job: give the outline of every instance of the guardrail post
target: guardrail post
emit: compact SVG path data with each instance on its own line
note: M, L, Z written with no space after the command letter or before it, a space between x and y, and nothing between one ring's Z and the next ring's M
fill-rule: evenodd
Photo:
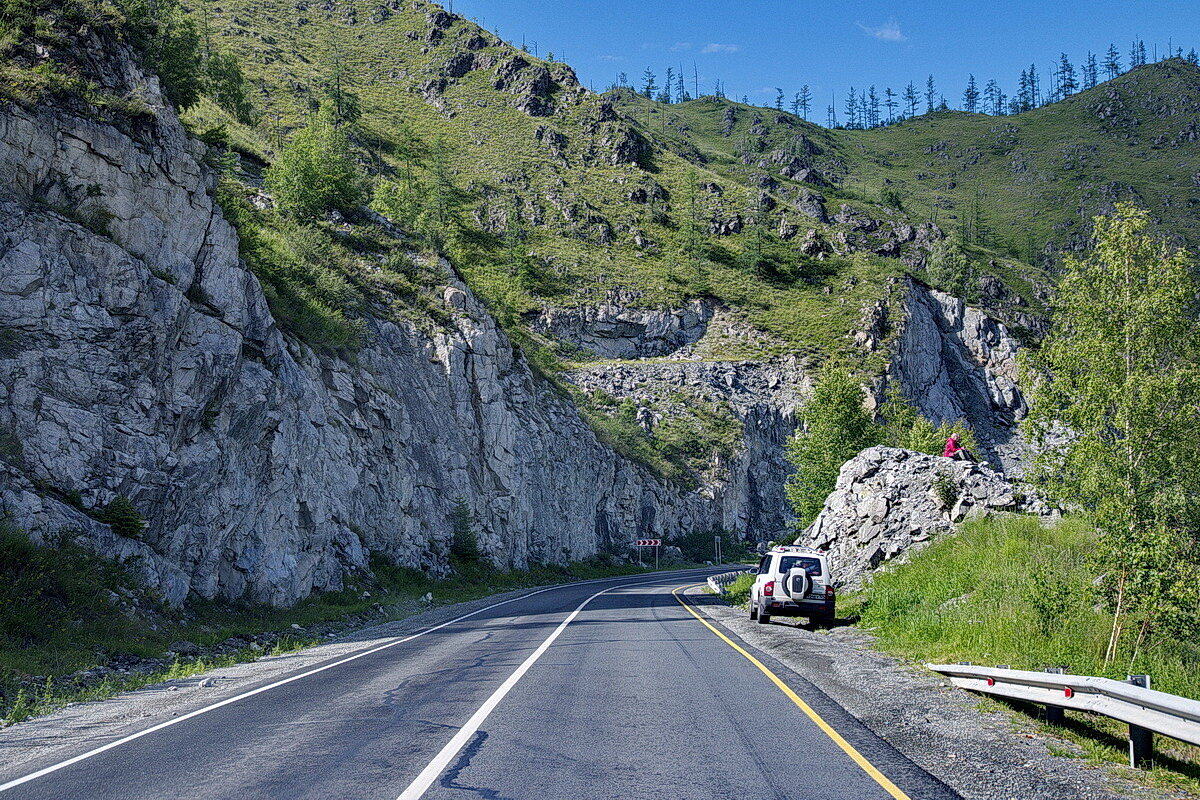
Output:
M1062 726L1065 722L1065 714L1064 709L1060 707L1048 705L1044 707L1044 716L1046 724L1057 726ZM1057 674L1065 674L1065 669L1061 667L1051 667L1044 670L1046 673Z
M1145 728L1129 724L1129 762L1131 767L1138 768L1149 768L1153 766L1153 732ZM1150 675L1128 675L1126 681L1136 686L1150 689Z

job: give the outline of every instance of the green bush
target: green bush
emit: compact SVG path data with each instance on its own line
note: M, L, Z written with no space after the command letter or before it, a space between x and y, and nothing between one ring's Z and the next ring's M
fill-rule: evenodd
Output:
M745 574L740 576L725 588L724 598L734 605L744 605L748 603L751 589L756 579L756 574Z
M482 556L478 543L478 537L474 527L474 518L464 497L459 496L455 500L450 516L452 535L450 547L450 554L453 559L462 563L472 563L480 561Z
M146 525L145 520L130 500L125 495L120 495L101 509L94 511L92 515L97 520L110 526L114 533L133 539L140 539Z
M884 432L863 407L864 395L861 385L845 370L828 367L822 373L812 396L802 411L803 426L787 444L787 457L794 470L786 485L787 496L795 511L800 525L808 525L822 509L825 499L835 486L838 474L844 463L864 449L882 443Z
M310 124L296 134L265 173L265 183L280 208L301 218L314 219L331 210L348 212L356 209L364 202L366 195L365 179L353 156L349 138L337 123L333 106L322 106Z

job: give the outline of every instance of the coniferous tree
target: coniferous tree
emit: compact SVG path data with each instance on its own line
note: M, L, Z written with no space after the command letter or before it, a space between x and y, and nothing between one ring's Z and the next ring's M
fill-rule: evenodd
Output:
M1078 85L1075 68L1071 63L1066 52L1060 54L1060 59L1058 67L1059 93L1063 98L1067 97L1075 93L1078 89Z
M859 101L854 87L851 87L847 97L845 105L846 123L847 129L857 129L859 126Z
M832 103L827 106L827 127L832 128L838 128L838 120L836 114L836 108Z
M1144 41L1139 40L1138 45L1138 51L1139 65L1145 65L1147 61L1146 49Z
M1110 80L1118 76L1121 72L1120 54L1114 44L1110 44L1105 56L1105 60L1103 64L1108 79Z
M674 89L675 79L673 67L668 66L666 72L663 89L659 99L668 104L672 103L672 98L671 94Z
M1200 64L1200 56L1197 55L1197 51L1193 48L1191 48L1185 58L1188 62L1194 65Z
M884 106L887 110L887 123L890 124L895 121L895 110L897 106L896 94L890 87L886 87L884 94Z
M937 98L937 93L935 87L934 78L931 73L927 79L925 94L926 106L927 113L933 111L935 107L935 102Z
M907 113L909 117L916 116L917 108L919 101L919 96L915 85L910 81L903 91L902 98L907 107Z
M1018 113L1029 110L1033 106L1031 85L1028 72L1027 70L1022 70L1019 83L1018 95L1014 98L1015 108Z
M1094 88L1098 82L1098 66L1095 54L1089 51L1084 65L1082 69L1083 83L1083 89L1089 89Z
M656 76L649 67L644 70L642 92L643 96L649 99L653 99L655 92L659 89L656 80Z
M798 92L794 94L790 107L792 115L800 116L800 93Z
M976 81L973 74L969 74L969 79L963 95L963 109L970 113L977 113L980 94Z
M989 79L983 91L982 96L985 113L996 115L1000 115L1002 108L1002 104L999 100L998 96L1001 92L998 84L994 79Z
M802 86L799 97L800 97L800 111L806 120L811 107L812 95L810 90L808 84Z
M678 102L687 102L693 98L688 94L682 65L680 65L677 80L677 86L676 91Z
M780 111L782 111L784 102L785 95L782 89L777 87L776 89L775 108Z
M1030 109L1041 105L1041 96L1039 88L1039 81L1035 64L1031 64L1028 71L1028 75L1030 98Z
M874 85L869 87L869 91L864 103L867 118L865 127L877 127L880 122L880 105L879 98L875 89Z

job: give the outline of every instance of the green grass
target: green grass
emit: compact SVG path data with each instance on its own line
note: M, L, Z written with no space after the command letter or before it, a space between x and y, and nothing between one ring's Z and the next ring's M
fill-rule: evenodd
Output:
M1034 518L1012 516L965 523L957 535L943 538L895 569L877 574L863 590L843 598L843 615L861 614L859 625L874 633L877 647L904 658L927 663L967 662L1034 670L1061 665L1071 673L1123 679L1129 674L1150 674L1155 689L1200 699L1200 642L1161 638L1132 659L1127 651L1112 665L1102 663L1112 617L1096 596L1093 584L1097 576L1091 560L1096 533L1080 521L1069 518L1052 527L1044 527ZM1096 767L1126 764L1124 724L1102 717L1068 711L1065 728L1042 725L1043 733L1074 744L1069 747L1050 745L1052 753L1085 760ZM1120 771L1122 775L1149 786L1200 795L1200 748L1156 736L1157 767L1149 771ZM985 698L981 702L989 709L1014 708Z
M881 648L920 661L938 663L965 661L987 665L1004 664L1029 670L1062 665L1070 672L1124 679L1127 674L1151 674L1156 689L1200 698L1200 642L1159 637L1135 656L1125 652L1114 664L1105 665L1103 658L1112 621L1092 586L1098 576L1090 558L1095 546L1095 533L1084 524L1070 518L1053 527L1042 527L1035 518L1012 516L966 523L957 535L943 538L913 557L912 562L876 575L864 590L847 598L844 609L861 614L860 625L873 631Z
M756 578L756 574L747 574L740 576L727 586L725 588L724 598L732 605L741 606L746 605L749 601L750 592L755 582Z

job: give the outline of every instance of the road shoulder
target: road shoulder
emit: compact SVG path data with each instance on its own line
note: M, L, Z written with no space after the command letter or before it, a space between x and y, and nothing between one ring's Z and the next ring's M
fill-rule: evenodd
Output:
M1048 745L1058 741L1039 733L1036 722L989 708L972 695L952 687L938 677L873 649L870 635L850 627L812 631L795 619L776 619L766 626L751 622L743 609L732 607L697 586L685 592L686 599L715 624L794 671L919 766L960 793L967 800L1063 800L1068 797L1083 800L1153 799L1173 796L1113 776L1109 770L1051 754Z

